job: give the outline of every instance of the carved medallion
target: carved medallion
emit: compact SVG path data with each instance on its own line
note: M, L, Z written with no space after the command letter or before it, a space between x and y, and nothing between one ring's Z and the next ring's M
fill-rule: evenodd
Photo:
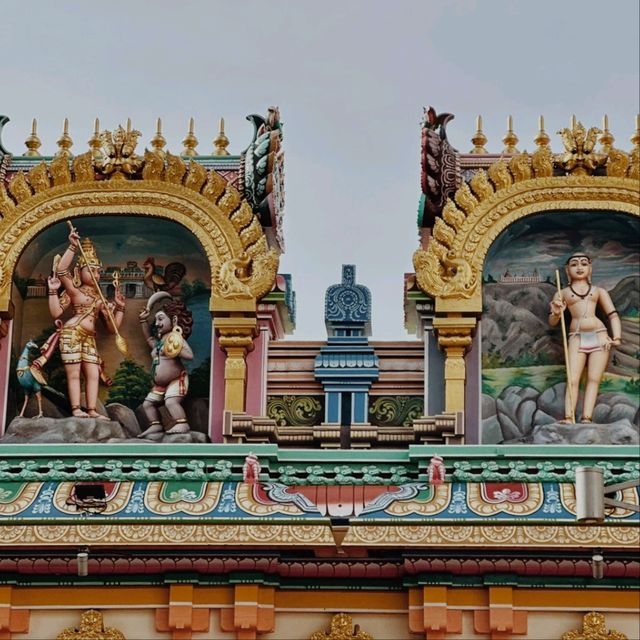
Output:
M330 629L326 631L319 631L315 632L310 636L309 640L374 640L370 634L360 630L359 625L353 625L353 619L347 614L341 613L333 616L331 622Z

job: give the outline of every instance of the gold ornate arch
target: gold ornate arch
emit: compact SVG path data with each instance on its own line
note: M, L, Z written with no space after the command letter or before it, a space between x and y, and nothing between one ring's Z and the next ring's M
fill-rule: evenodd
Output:
M11 289L13 276L19 257L29 242L50 225L80 216L121 215L138 215L168 219L178 223L190 230L200 241L210 264L212 296L209 310L218 312L216 326L222 348L227 352L225 367L225 409L237 411L244 410L244 387L246 375L245 354L252 348L256 327L256 302L270 290L277 273L279 254L269 247L259 218L239 192L214 170L208 170L192 159L187 165L179 156L146 151L143 160L132 152L120 160L136 164L131 171L120 170L107 174L104 169L109 159L98 162L91 151L71 159L63 154L49 163L43 162L27 171L16 173L7 185L0 179L0 317L11 318Z
M464 391L466 375L464 355L472 340L472 333L482 309L482 274L487 253L496 238L512 224L526 217L546 212L571 211L609 211L640 216L640 185L637 174L637 162L614 163L616 156L611 152L606 176L578 175L554 176L550 151L543 147L530 157L526 152L513 156L509 162L502 160L490 166L487 172L480 170L457 190L453 199L447 202L435 224L426 250L418 249L413 258L418 286L435 300L436 317L434 321L439 343L445 354L445 411L450 412L464 411Z
M602 211L623 212L640 217L640 190L637 180L624 177L567 176L536 178L515 182L505 162L497 171L490 167L488 175L482 170L475 174L469 184L463 184L444 208L442 218L437 219L427 250L419 250L413 255L418 284L423 291L436 300L436 312L480 313L482 309L482 273L488 250L498 236L512 224L526 217L548 211ZM492 174L497 178L495 183L488 181ZM496 177L501 173L502 181Z
M278 255L268 247L262 227L250 206L241 196L238 191L213 170L208 172L193 161L188 167L178 158L184 169L181 174L165 172L140 180L96 180L88 157L84 175L80 167L84 156L78 156L74 162L75 171L71 173L65 158L66 171L61 178L55 159L50 165L42 163L26 173L18 173L9 184L8 191L0 184L0 289L0 315L9 314L12 276L20 255L29 242L51 224L84 215L139 215L163 218L177 222L191 231L201 243L209 261L213 296L229 299L257 300L270 290L277 271ZM236 271L241 266L244 271L240 277Z

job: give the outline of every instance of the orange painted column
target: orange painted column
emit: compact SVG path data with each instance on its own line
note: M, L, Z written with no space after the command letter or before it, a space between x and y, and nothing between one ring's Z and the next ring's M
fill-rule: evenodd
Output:
M30 614L29 610L22 609L12 610L12 596L13 586L0 586L0 640L11 640L12 633L27 633L29 630L29 622Z
M170 631L172 640L191 640L193 631L209 631L210 609L193 609L193 585L182 584L184 585L171 585L169 592L169 608L156 609L156 631Z
M523 635L527 633L527 625L528 611L513 611L513 587L489 587L489 594L488 610L475 610L474 615L474 628L477 633L490 634L491 640L501 640L510 638L514 635Z
M409 590L409 630L414 633L425 633L425 640L444 640L447 634L460 634L462 630L462 611L449 609L447 599L448 588L444 586L426 586L422 588L413 588Z
M275 627L275 612L274 608L275 596L275 589L257 584L236 584L234 592L234 604L232 609L222 609L220 619L220 626L222 631L229 632L235 631L237 640L256 640L258 634L272 632Z

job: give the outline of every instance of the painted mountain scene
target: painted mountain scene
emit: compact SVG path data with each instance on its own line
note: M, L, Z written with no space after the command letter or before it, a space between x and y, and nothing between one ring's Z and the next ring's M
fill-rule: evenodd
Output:
M482 356L482 441L486 443L551 442L579 442L579 438L597 438L583 429L574 429L570 440L564 439L548 427L564 417L566 377L561 326L549 327L549 304L556 290L555 269L559 270L562 288L567 285L564 263L572 253L578 251L592 257L592 283L607 290L620 317L622 327L621 344L611 349L608 366L601 382L593 418L594 423L609 425L607 438L619 426L620 444L638 440L640 373L640 275L638 268L640 253L640 225L637 219L623 214L615 215L592 212L577 212L536 216L512 225L493 244L487 257L483 279ZM611 334L610 321L600 308L597 313ZM582 396L576 412L580 415Z

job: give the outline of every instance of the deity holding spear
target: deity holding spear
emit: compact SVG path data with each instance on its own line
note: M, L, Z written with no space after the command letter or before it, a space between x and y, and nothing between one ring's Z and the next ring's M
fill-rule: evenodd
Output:
M41 366L46 360L57 340L67 376L68 393L73 416L109 419L97 412L96 408L100 378L110 383L103 373L103 362L98 353L95 338L97 317L102 316L108 330L116 335L116 346L124 355L128 355L127 343L118 331L123 319L125 308L125 299L117 285L112 303L106 300L99 286L102 265L89 238L84 238L80 243L80 236L69 221L69 246L59 260L54 261L54 273L48 279L49 309L58 327L55 340L50 339L42 348L43 356L37 360L37 366ZM73 316L63 324L58 319L70 304L73 310ZM81 407L81 373L85 380L86 412ZM77 264L72 273L71 265L78 252ZM64 286L64 293L59 295L60 285Z

